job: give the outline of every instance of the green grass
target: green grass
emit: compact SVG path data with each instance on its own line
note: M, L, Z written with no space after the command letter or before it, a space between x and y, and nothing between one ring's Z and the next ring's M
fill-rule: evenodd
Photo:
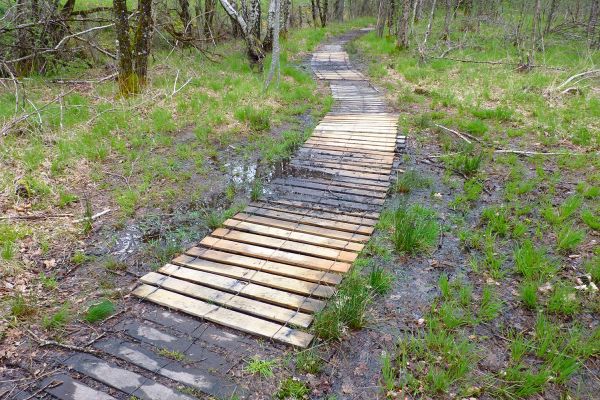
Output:
M441 228L438 222L435 212L419 205L405 206L401 204L394 212L392 241L396 250L401 253L416 254L431 250L437 243Z
M100 322L107 318L111 315L116 311L116 307L110 300L104 300L100 302L92 305L90 305L83 317L84 320L90 323L95 323Z
M273 370L276 365L276 360L263 360L257 357L254 357L248 362L244 368L248 373L259 375L264 378L268 378L274 376Z
M293 378L288 378L282 381L278 390L275 394L275 398L280 399L295 399L299 400L307 398L310 392L310 390L307 385L303 382Z
M60 310L53 314L49 316L44 316L42 320L42 326L47 330L59 330L65 327L66 325L72 318L69 304L66 303L61 306Z
M533 279L542 280L550 278L557 270L556 266L549 260L545 248L536 248L531 240L526 240L524 243L515 249L513 256L515 264L515 270L524 277L529 280Z
M585 237L585 231L576 228L572 225L566 225L558 231L557 236L556 248L559 252L564 253L569 253L575 250L583 241Z
M416 170L410 169L400 174L394 184L393 189L395 192L402 193L408 193L414 190L419 189L428 188L432 186L432 182L431 178L426 177Z
M305 350L299 351L296 355L295 365L297 370L304 373L317 374L322 370L324 363L323 359L319 355L316 348L310 348Z

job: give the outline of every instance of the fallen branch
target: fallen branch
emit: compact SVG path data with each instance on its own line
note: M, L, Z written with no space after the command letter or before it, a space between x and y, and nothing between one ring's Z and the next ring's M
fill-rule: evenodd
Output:
M559 90L567 85L574 80L580 78L575 84L580 82L582 80L587 79L595 75L600 75L600 69L595 69L597 70L591 70L587 71L574 75L570 77L565 81L561 84L555 88L555 90Z
M464 134L439 124L435 124L433 125L443 130L451 133L470 144L472 144L471 139L481 142L478 138L473 137L473 136L468 134Z
M65 214L60 214L38 215L14 215L0 216L0 220L5 220L18 219L27 220L46 219L61 218L72 217L73 215L74 214L67 213Z
M518 67L522 67L522 64L513 62L496 61L476 60L461 59L439 56L432 56L429 58L437 59L441 59L459 62L466 63L486 64L493 65L505 65ZM541 68L560 71L565 71L564 68L549 66L541 65L536 65L532 64L527 66L527 68Z
M93 217L87 217L75 220L72 222L77 223L82 222L86 220L90 220L92 221L106 214L112 210L110 208L91 216Z
M498 153L506 153L510 154L527 155L550 155L548 156L557 155L582 155L581 153L563 152L548 152L526 151L516 150L506 149L498 149L493 152Z
M82 346L71 345L57 342L53 340L44 340L40 338L34 333L31 330L27 329L26 330L29 334L40 347L53 346L62 348L73 351L83 352L91 354L100 354L100 352L94 349L88 349L88 347L105 334L103 333L99 336L86 344L82 348Z

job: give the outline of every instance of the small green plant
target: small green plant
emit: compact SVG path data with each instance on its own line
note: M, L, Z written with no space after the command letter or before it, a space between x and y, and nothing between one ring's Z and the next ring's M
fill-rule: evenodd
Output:
M481 302L479 310L478 316L480 320L488 322L494 320L498 315L502 307L503 303L498 297L496 293L491 286L484 286L482 293Z
M88 234L93 228L93 212L91 203L87 197L85 200L85 207L84 216L82 220L83 232L84 234Z
M241 122L247 122L253 130L258 131L264 131L270 128L270 111L267 109L256 109L251 106L244 106L235 110L234 115L237 120Z
M515 249L514 253L515 267L516 271L528 279L536 279L540 280L549 278L556 272L556 268L550 261L546 255L546 250L542 248L536 248L531 240L527 240L520 246Z
M556 285L552 294L548 300L547 308L549 312L557 314L572 315L578 311L580 307L580 303L577 297L575 290L563 283L560 283Z
M29 296L25 296L21 294L17 294L12 297L9 303L10 309L10 314L18 319L21 319L30 316L35 315L36 311L35 301L33 297Z
M572 225L567 225L560 230L557 235L557 242L556 247L559 252L564 253L568 253L572 251L584 240L585 236L585 231L577 229Z
M57 204L59 208L63 208L66 207L71 204L75 203L79 200L78 196L64 191L60 191L59 193L59 197L58 202Z
M436 214L432 211L422 206L418 205L407 207L401 205L396 210L394 216L394 229L392 238L396 251L404 253L414 254L427 251L434 247L437 243L440 232L440 227L437 220Z
M394 275L388 272L381 267L374 265L368 276L369 284L372 290L376 293L382 295L388 293L391 289L394 278Z
M258 374L262 377L267 378L272 377L274 374L273 369L276 364L276 360L263 360L257 357L253 357L247 364L244 369L248 372L252 374Z
M592 279L592 281L598 285L599 283L600 285L600 254L598 254L589 259L584 262L584 266L586 270L590 275Z
M307 399L310 392L310 390L305 383L293 378L286 378L281 384L279 389L275 395L276 399L295 399L299 400L303 399Z
M44 272L40 272L39 277L40 282L44 288L50 290L54 290L58 287L58 283L55 277L53 276L47 276Z
M450 156L446 156L446 159L449 164L451 169L455 171L468 177L471 177L477 174L482 164L483 158L483 152L475 155L467 151Z
M162 348L158 350L158 354L164 357L172 359L180 362L185 360L186 358L185 354L179 351L166 349L167 348Z
M510 224L509 211L504 207L490 207L483 210L482 215L482 219L490 230L495 233L502 237L507 236L510 231Z
M42 325L45 329L50 330L60 330L69 322L71 318L70 311L70 307L68 303L64 303L61 307L59 311L52 315L43 317L42 321Z
M396 373L394 368L392 362L390 355L386 352L384 352L381 357L382 373L382 382L386 392L392 391L396 385Z
M542 210L542 216L550 223L554 225L558 225L563 223L568 219L578 210L582 203L582 197L579 195L574 195L569 197L560 205L556 211L552 207L548 206Z
M399 175L394 185L394 191L400 193L408 193L415 189L420 189L430 187L432 184L432 179L422 176L417 170L411 169Z
M251 190L250 197L252 201L258 201L262 195L263 191L263 187L262 182L260 179L255 179L253 182Z
M329 306L315 314L313 325L314 332L319 337L325 340L338 340L343 336L344 326L339 310L335 306L329 305Z
M84 316L84 320L90 323L95 323L103 320L107 318L114 313L116 309L114 304L108 300L104 300L99 303L91 305L86 312Z
M521 285L520 290L520 297L522 301L526 308L533 310L537 309L538 303L538 296L537 298L538 285L533 281L527 281Z
M581 212L581 217L584 223L591 229L596 231L600 231L600 216L594 215L594 213L590 210L585 210Z
M220 227L226 219L223 213L219 212L215 210L212 210L206 214L206 223L209 229L214 230Z
M115 272L124 271L127 269L127 265L124 262L117 259L111 256L104 261L104 266L108 271Z
M72 257L71 258L71 262L76 265L82 265L82 264L90 259L91 258L87 256L84 251L80 250L76 250Z
M323 360L319 356L315 348L311 348L298 352L296 356L296 369L299 371L312 374L316 374L320 372L322 368L323 364Z

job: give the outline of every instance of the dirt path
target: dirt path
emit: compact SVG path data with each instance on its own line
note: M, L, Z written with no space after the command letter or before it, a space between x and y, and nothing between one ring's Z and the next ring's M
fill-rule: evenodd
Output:
M273 181L264 189L267 194L227 221L198 244L157 271L143 276L140 284L126 301L126 311L109 320L85 347L48 352L47 359L57 368L27 392L11 393L8 398L45 398L51 395L60 399L123 399L130 398L149 399L232 398L266 398L273 392L268 388L260 388L245 379L242 360L258 355L263 359L282 358L290 348L274 341L305 347L313 341L313 335L302 330L310 325L314 313L322 308L372 233L387 192L397 149L404 145L404 138L397 138L397 114L392 113L379 93L362 74L353 69L342 46L362 32L351 32L323 45L314 53L311 65L317 77L329 83L336 103L291 161L288 174ZM173 310L178 310L202 319L190 317Z

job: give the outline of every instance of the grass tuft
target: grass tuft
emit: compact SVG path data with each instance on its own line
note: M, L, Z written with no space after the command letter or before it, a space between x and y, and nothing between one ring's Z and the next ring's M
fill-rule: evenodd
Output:
M414 254L425 252L433 248L437 243L440 232L440 227L435 212L419 205L415 205L408 207L400 205L396 210L394 214L394 229L392 238L396 251L403 253Z
M84 316L84 320L90 323L95 323L103 320L107 318L114 313L116 309L114 304L108 300L104 300L99 303L90 306Z

